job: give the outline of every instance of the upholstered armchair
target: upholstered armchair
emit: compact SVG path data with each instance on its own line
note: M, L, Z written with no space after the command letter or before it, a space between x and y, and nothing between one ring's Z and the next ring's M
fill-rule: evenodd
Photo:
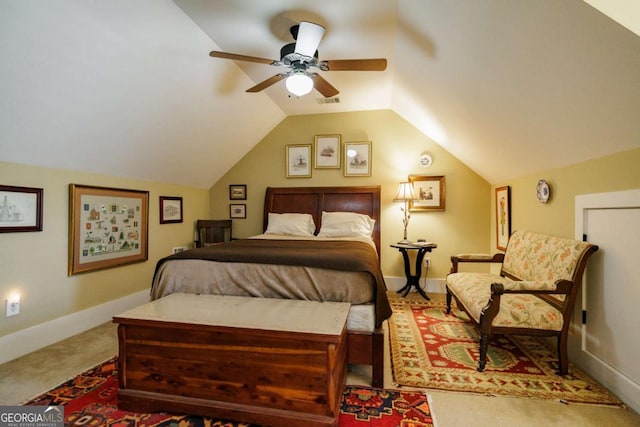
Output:
M451 302L454 298L458 308L465 311L480 328L479 357L479 372L485 368L489 340L493 334L557 336L558 374L563 375L568 373L567 338L570 321L588 258L599 249L590 243L525 231L516 231L511 236L504 254L488 255L456 255L451 257L452 267L446 281L447 314L451 309ZM458 271L462 263L500 263L500 274Z

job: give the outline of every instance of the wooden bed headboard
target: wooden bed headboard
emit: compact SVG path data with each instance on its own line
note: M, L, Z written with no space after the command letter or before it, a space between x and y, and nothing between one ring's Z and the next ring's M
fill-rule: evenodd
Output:
M263 230L266 230L268 222L268 213L307 213L312 215L316 226L316 234L320 230L323 211L334 212L343 211L354 212L368 215L376 221L372 238L380 255L380 186L341 186L337 187L267 187L265 196L263 224Z

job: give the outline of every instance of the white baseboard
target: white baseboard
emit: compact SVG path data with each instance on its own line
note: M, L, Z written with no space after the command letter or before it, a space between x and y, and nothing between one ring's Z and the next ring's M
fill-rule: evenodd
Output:
M77 334L111 320L113 316L149 301L149 290L144 290L133 294L56 319L18 331L0 338L0 347L3 351L0 355L0 364L4 363Z
M569 360L574 363L582 370L610 390L628 406L636 412L640 413L640 385L630 378L604 361L596 357L585 352L582 348L581 337L569 335Z
M149 290L144 290L133 294L56 319L4 336L0 338L0 347L3 351L0 355L0 364L4 363L85 331L111 320L114 315L145 303L149 301ZM425 281L421 279L420 284L427 293L445 293L445 279L427 279L425 287ZM385 277L385 281L389 290L396 291L402 288L406 283L406 277Z
M427 279L425 284L425 280L423 279L420 280L420 285L427 294L432 293L440 293L444 294L446 290L445 287L446 286L445 279L439 279L436 278L432 279ZM404 287L407 281L406 277L388 277L384 277L388 290L392 291L396 291ZM412 292L416 292L413 289Z

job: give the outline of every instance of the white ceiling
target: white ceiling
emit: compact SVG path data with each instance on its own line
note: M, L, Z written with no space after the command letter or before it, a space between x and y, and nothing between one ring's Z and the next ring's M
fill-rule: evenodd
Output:
M398 14L396 2L383 0L315 1L284 1L226 0L218 1L196 0L174 0L182 9L223 51L280 61L280 48L294 40L290 33L290 27L304 20L325 25L325 33L319 48L319 60L337 59L384 58L393 63ZM391 108L393 66L383 72L318 72L339 91L340 104L324 105L318 103L318 98L324 98L317 91L300 98L289 96L282 80L264 91L287 115ZM256 84L289 68L224 59L211 60L225 62L225 67L240 67ZM234 85L235 91L245 91L249 86Z
M492 183L617 152L640 147L640 37L581 0L546 2L534 0L327 0L312 2L301 0L139 0L28 2L0 0L0 160L97 172L208 188L287 115L391 108ZM340 104L319 104L317 91L300 99L288 97L283 81L259 94L244 93L246 89L282 70L278 67L208 57L211 49L278 60L290 22L308 18L328 27L319 49L320 59L387 58L390 64L385 72L321 72L339 91Z

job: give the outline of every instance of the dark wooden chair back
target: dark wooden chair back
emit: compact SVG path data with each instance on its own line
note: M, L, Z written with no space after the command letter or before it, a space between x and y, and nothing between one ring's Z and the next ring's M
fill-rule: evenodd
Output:
M232 220L198 220L196 225L198 234L198 240L194 241L195 247L202 247L227 242L232 240Z

